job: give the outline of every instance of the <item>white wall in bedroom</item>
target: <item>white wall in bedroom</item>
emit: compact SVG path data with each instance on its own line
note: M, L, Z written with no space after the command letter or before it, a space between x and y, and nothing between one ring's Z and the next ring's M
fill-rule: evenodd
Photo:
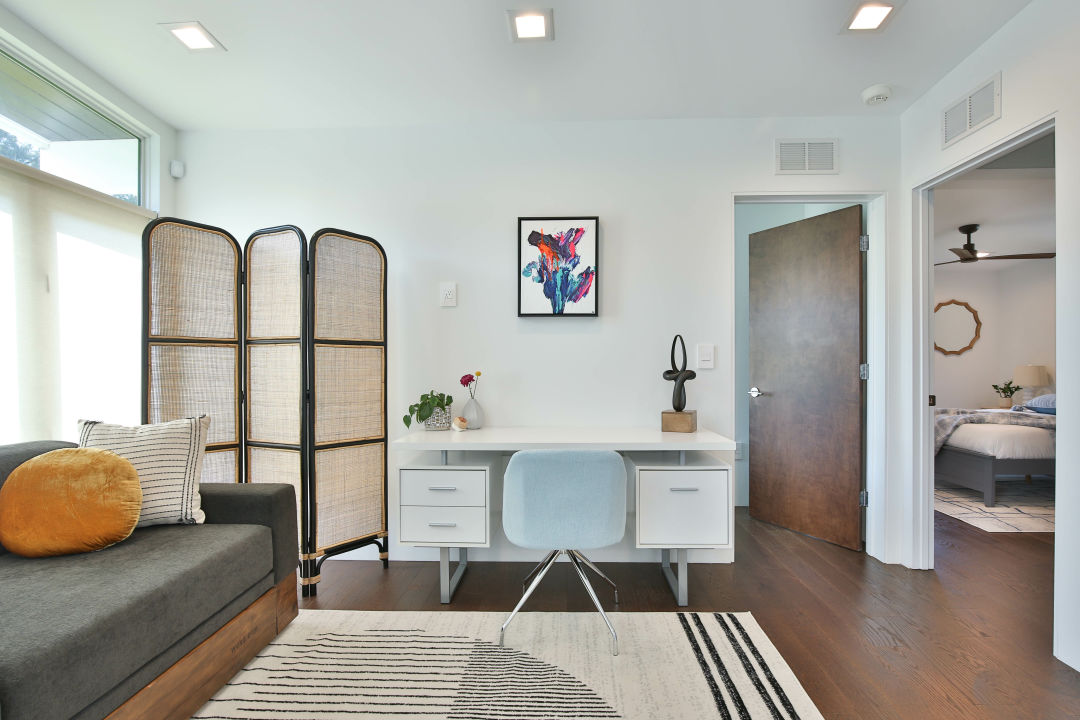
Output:
M732 437L734 433L733 367L734 287L733 194L775 191L861 193L889 191L899 172L896 120L882 117L503 124L260 132L194 131L180 134L188 175L177 184L179 215L223 227L242 238L256 228L291 222L309 232L327 226L363 232L382 242L389 256L389 409L391 438L406 432L400 417L418 394L432 387L466 397L457 380L464 372L483 370L478 396L490 425L658 426L660 411L670 407L672 384L662 379L673 334L682 333L691 356L696 343L717 344L716 369L702 371L687 385L688 407L699 410L699 424ZM599 318L516 318L517 216L590 214L600 216ZM774 175L775 137L840 137L840 174L813 176ZM458 283L458 307L438 307L438 282ZM392 558L434 558L435 550L392 546ZM391 454L391 478L401 459Z
M890 297L895 319L889 346L899 353L891 370L890 416L898 430L890 434L888 499L904 527L915 528L914 516L925 511L914 504L912 434L901 430L914 425L917 364L910 351L914 337L915 277L910 189L922 185L946 171L1020 133L1053 118L1055 122L1056 160L1055 177L1057 246L1056 273L1069 281L1056 284L1056 306L1065 310L1080 306L1080 237L1080 149L1080 94L1062 91L1080 83L1080 46L1076 41L1080 27L1080 4L1070 0L1035 0L901 115L902 187L900 230L888 261L893 291ZM1080 615L1074 611L1080 602L1080 521L1080 483L1059 483L1056 493L1057 516L1071 521L1059 523L1055 534L1054 611L1054 655L1073 667L1080 668ZM997 72L1002 72L1002 118L945 149L941 146L940 111ZM1068 409L1080 407L1080 375L1066 373L1057 378L1056 391L1064 411L1058 418L1056 467L1062 477L1073 477L1080 466L1080 417ZM1056 354L1068 360L1080 356L1080 325L1068 311L1056 317ZM917 557L924 549L913 537L904 541L903 556Z
M1041 364L1049 367L1051 378L1055 377L1055 264L1052 259L1011 262L1012 267L990 272L959 264L935 268L935 303L955 299L969 303L979 314L982 325L980 338L972 349L958 356L934 352L934 391L938 399L938 406L967 408L996 407L998 398L991 386L1012 378L1016 365Z

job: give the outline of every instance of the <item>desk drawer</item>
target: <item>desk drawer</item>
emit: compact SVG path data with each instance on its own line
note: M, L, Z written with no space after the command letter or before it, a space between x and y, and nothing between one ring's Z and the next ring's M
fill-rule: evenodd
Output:
M730 493L729 488L729 471L724 469L678 470L643 469L638 472L638 545L669 548L726 546L730 541L729 514Z
M452 546L456 544L487 544L487 507L449 507L401 506L401 516L400 541L408 543L428 543L441 546Z
M479 507L487 505L486 472L482 470L402 469L400 473L400 504L409 506L413 505L434 506L469 506Z

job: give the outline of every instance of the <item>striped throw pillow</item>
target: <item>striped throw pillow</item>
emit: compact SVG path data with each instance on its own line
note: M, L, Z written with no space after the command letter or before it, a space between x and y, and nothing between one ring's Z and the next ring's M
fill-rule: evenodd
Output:
M142 491L142 506L138 527L162 524L192 524L205 522L205 515L200 508L199 482L210 421L209 415L161 423L131 427L79 420L79 446L99 448L111 451L130 461L137 471Z

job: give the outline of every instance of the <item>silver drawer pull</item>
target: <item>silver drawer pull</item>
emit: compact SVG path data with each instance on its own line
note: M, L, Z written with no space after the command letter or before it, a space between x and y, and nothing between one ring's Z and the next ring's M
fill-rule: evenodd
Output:
M429 527L456 527L458 523L448 522L428 522Z
M429 491L456 491L458 487L454 486L429 486Z
M672 492L696 492L700 489L697 487L673 487L669 489Z

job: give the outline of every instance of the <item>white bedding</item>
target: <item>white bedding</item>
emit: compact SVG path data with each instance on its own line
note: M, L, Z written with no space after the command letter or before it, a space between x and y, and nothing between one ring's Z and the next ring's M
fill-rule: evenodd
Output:
M1012 425L984 424L965 424L956 427L945 443L945 447L953 447L995 456L999 459L1055 459L1055 442L1053 433L1047 429Z

